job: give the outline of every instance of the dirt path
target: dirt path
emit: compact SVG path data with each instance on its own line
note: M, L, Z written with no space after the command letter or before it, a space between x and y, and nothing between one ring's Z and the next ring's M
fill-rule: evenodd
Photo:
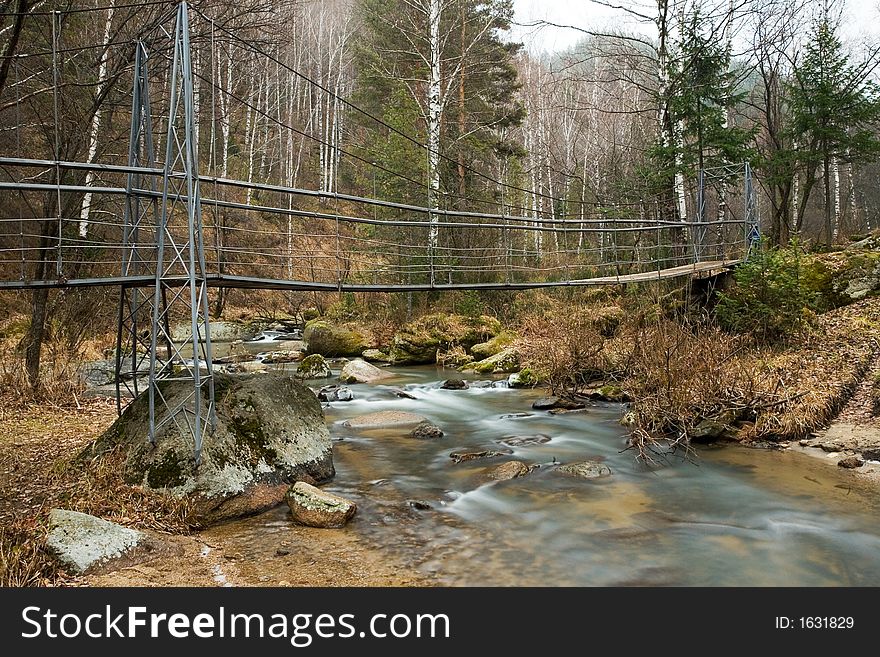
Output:
M809 439L801 440L799 445L805 452L835 463L843 459L854 456L861 458L865 461L864 465L852 469L856 473L870 478L880 484L880 437L880 419L873 411L872 381L880 374L880 358L877 358L866 376L858 386L855 392L832 423L826 428L815 432Z

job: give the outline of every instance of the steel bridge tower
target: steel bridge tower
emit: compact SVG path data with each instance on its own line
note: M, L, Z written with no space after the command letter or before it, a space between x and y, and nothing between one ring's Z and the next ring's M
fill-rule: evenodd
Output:
M153 288L122 285L119 306L116 366L117 408L121 411L123 393L137 397L141 392L137 377L147 369L149 408L149 439L154 445L159 431L170 422L192 438L196 463L200 462L204 438L216 425L205 255L198 168L188 10L187 2L180 2L172 38L174 42L164 159L161 168L156 170L149 91L148 64L149 54L144 43L136 43L131 125L123 232L122 276L155 276ZM164 381L179 381L190 387L182 402L170 403ZM172 335L172 319L184 319L185 332ZM153 169L153 173L142 173L143 168ZM166 411L157 422L158 411Z

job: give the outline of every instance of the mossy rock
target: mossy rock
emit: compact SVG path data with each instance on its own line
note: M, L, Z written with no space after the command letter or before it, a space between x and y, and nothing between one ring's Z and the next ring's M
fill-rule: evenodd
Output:
M536 370L526 367L517 372L512 374L508 379L508 385L513 388L534 387L544 382L544 379Z
M467 366L478 374L495 373L510 373L517 372L520 368L520 358L518 353L515 349L509 348L490 357Z
M303 359L298 366L296 372L298 378L305 379L328 378L332 376L331 369L322 355L318 354L311 354Z
M495 355L512 345L518 337L510 331L503 331L490 340L486 342L476 344L471 349L471 353L478 359L484 359Z
M866 297L880 293L880 251L846 250L837 252L804 256L802 263L802 280L804 285L815 297L815 307L821 312L844 306Z
M279 504L291 483L305 477L318 481L328 480L334 473L330 438L319 402L311 391L292 377L281 372L248 376L215 375L216 427L204 435L200 464L196 464L193 442L183 415L191 412L192 382L166 381L160 383L160 390L167 403L158 405L156 420L159 427L154 447L148 440L149 413L148 398L144 395L135 400L112 426L82 453L83 458L100 458L118 449L125 455L122 475L127 483L142 486L165 495L190 498L196 521L209 523L259 512ZM177 408L177 417L171 418L169 408ZM207 399L202 398L202 408L207 410Z
M495 318L487 316L472 317L457 315L434 314L425 316L406 325L395 334L389 352L392 362L396 364L423 364L436 362L438 351L446 351L457 345L468 351L475 345L486 341L502 332L501 323Z
M370 345L370 338L367 330L354 324L336 325L324 319L314 319L306 322L303 334L303 339L307 346L308 354L320 354L327 357L350 356L360 356Z

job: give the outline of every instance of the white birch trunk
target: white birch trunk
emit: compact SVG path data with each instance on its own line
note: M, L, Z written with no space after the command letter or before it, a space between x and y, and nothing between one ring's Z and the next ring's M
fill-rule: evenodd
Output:
M851 225L854 229L859 226L857 214L857 206L854 183L854 165L851 161L847 169L847 181L851 219Z
M101 55L98 72L98 81L97 94L103 93L107 72L109 53L108 53L115 4L115 0L112 0L108 8L104 28ZM87 161L90 165L96 159L102 115L101 105L98 105L92 117L89 133L89 141ZM86 192L83 198L80 215L79 234L81 238L87 238L88 230L92 199L92 192ZM92 169L86 173L85 186L90 187L94 181L95 173Z
M428 17L430 61L427 110L428 118L428 163L429 207L432 211L438 207L440 185L440 138L442 109L441 98L441 49L440 28L442 4L441 0L430 0ZM429 223L428 248L432 258L438 244L439 230L438 224L439 218L435 212L430 212Z
M831 168L833 191L833 214L832 237L832 241L836 241L838 237L840 224L841 214L840 175L840 170L838 158L831 158Z

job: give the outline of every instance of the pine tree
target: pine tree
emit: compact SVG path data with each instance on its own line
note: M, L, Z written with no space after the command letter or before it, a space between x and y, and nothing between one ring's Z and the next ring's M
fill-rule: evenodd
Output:
M793 82L790 89L791 133L798 136L800 144L799 161L806 175L798 214L797 229L802 228L803 216L815 179L816 170L821 164L825 191L824 229L826 245L830 246L836 234L834 223L831 178L832 161L849 162L870 160L880 154L880 141L874 131L874 125L880 118L880 94L876 85L867 79L868 69L851 64L838 35L838 21L832 17L830 8L827 4L811 29L803 60L796 68Z
M652 148L650 154L660 185L665 188L671 186L676 175L694 178L699 170L741 162L750 159L754 154L750 144L754 131L736 125L729 120L729 111L743 100L745 93L738 88L736 72L731 69L731 56L726 44L717 38L719 27L706 20L697 6L681 25L678 48L668 62L669 69L666 75L669 95L666 106L671 125L676 126L676 140L662 139Z

